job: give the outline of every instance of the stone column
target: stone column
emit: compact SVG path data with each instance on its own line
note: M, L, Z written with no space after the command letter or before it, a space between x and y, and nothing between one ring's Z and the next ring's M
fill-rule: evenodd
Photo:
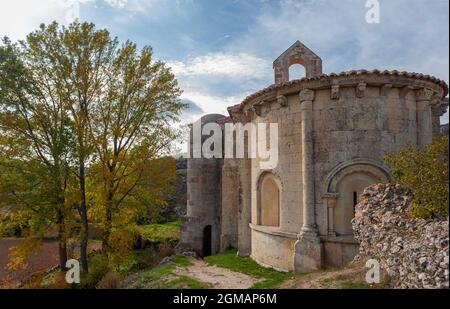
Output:
M320 269L322 265L322 245L319 238L315 220L314 164L313 131L313 123L312 106L314 98L314 91L308 89L304 89L299 93L301 108L301 127L302 149L301 159L302 171L302 182L303 192L302 197L303 225L300 232L298 240L295 245L294 262L294 270L297 272L305 272Z
M417 116L417 145L419 148L427 145L432 142L432 122L431 101L434 95L435 94L433 90L427 88L423 88L416 91L416 100L417 108L416 106Z
M338 195L337 193L327 193L324 197L324 202L327 207L328 223L328 236L335 237L336 235L335 229L334 226L334 208L335 208Z
M301 117L301 132L302 154L301 160L302 172L302 189L303 225L301 231L301 235L309 234L316 235L317 231L315 221L314 202L314 160L313 135L312 102L314 98L314 91L307 89L300 91Z

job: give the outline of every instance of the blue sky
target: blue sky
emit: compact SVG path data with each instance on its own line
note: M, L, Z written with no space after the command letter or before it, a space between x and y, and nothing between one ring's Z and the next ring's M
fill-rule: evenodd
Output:
M260 0L32 0L1 0L0 5L0 35L7 35L14 39L22 39L42 22L56 21L66 23L76 16L83 21L92 21L100 27L105 27L121 40L130 39L141 46L148 44L152 46L156 57L167 62L172 68L184 92L181 99L191 103L192 108L184 114L184 120L188 121L208 112L226 113L226 107L237 103L247 95L273 83L272 61L295 41L300 40L323 59L324 73L338 72L354 69L395 69L430 74L449 82L449 0L380 0L380 24L368 24L365 20L366 0L286 0L280 1ZM300 77L302 73L298 67L292 73ZM448 113L441 120L448 123Z

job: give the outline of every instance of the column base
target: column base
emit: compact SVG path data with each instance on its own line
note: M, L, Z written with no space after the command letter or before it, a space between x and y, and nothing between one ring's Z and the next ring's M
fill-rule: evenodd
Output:
M323 254L323 246L317 234L314 235L303 233L303 230L299 238L295 244L294 251L294 271L297 273L308 272L318 270L322 268Z

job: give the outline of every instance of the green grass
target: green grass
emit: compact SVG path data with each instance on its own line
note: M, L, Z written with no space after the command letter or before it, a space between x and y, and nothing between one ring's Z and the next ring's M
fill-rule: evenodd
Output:
M152 243L157 243L178 241L180 232L180 221L172 221L174 222L169 222L161 224L154 224L144 225L138 226L138 231L141 236L143 241L146 241Z
M155 250L150 248L145 248L147 249L134 250L124 257L122 261L116 265L115 270L119 273L125 275L129 274L136 271L141 270L147 269L154 266L159 262L160 258Z
M248 257L240 257L236 255L237 251L234 249L230 249L222 253L215 255L206 257L205 260L208 265L213 265L229 269L233 271L240 272L262 280L253 285L252 288L259 288L263 289L276 288L282 283L293 276L291 272L280 272L270 268L264 268Z
M140 275L140 287L150 289L165 289L169 288L188 289L203 289L211 287L211 285L189 277L182 275L178 275L173 272L177 267L182 268L186 268L192 265L188 258L184 256L179 255L174 257L173 261L163 266L154 268L148 271L144 272Z
M165 288L178 289L206 289L211 287L211 284L200 281L187 276L181 275L176 278L165 282Z

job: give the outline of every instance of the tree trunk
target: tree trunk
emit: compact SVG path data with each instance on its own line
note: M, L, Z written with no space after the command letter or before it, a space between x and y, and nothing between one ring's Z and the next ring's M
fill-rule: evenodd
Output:
M105 211L105 228L103 238L102 247L103 251L109 251L110 248L109 243L109 239L111 231L112 225L112 210L113 202L112 200L113 196L111 192L107 192L107 197Z
M109 251L110 248L109 243L109 238L111 233L112 223L113 198L114 196L112 179L113 171L114 167L108 165L108 174L105 180L106 184L105 189L106 189L105 218L105 228L103 238L102 249L105 251Z
M80 158L79 167L79 180L81 197L80 206L80 214L82 225L81 229L80 242L80 259L82 271L84 273L88 273L88 261L87 256L88 244L89 230L87 214L86 199L85 176L85 171L84 158Z
M57 216L58 238L59 260L60 269L61 271L65 271L66 269L67 255L67 233L65 224L64 219L64 215L62 211L58 211Z
M66 271L67 253L67 231L65 219L65 204L64 187L62 179L63 177L58 160L55 160L54 181L54 195L55 200L54 201L56 209L56 221L58 232L58 241L59 259L60 271Z

